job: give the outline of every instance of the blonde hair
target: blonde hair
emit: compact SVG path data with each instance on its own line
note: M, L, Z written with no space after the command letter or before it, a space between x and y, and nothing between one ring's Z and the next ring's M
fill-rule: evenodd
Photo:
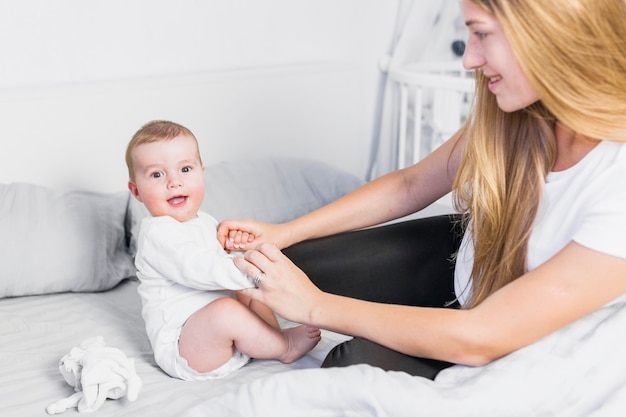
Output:
M134 166L132 157L132 153L134 149L143 144L157 142L167 140L171 140L178 136L183 135L193 138L196 144L198 158L202 164L198 143L196 138L190 130L179 124L170 121L156 120L147 123L140 128L133 136L127 146L125 158L128 169L129 179L134 182Z
M487 86L488 82L480 70L476 70L476 91L473 111L464 127L464 133L468 139L454 187L455 203L466 215L466 221L470 224L475 254L472 272L472 294L467 307L479 305L486 297L526 272L528 243L539 205L546 176L556 161L556 146L554 131L557 120L581 134L594 138L626 141L626 2L622 0L472 0L478 5L495 16L501 24L513 51L525 73L541 100L525 109L509 113L502 111Z

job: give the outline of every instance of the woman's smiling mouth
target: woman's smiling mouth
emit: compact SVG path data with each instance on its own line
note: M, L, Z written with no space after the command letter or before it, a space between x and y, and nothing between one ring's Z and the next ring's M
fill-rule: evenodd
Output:
M488 76L489 82L489 88L492 92L494 90L492 90L502 79L502 77L500 76L490 76L489 78Z

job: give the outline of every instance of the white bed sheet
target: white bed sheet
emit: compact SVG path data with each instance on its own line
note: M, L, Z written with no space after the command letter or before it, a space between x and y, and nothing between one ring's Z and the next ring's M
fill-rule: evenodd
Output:
M229 416L349 417L432 417L436 416L491 417L527 417L531 416L586 417L622 417L626 412L626 294L614 302L532 344L482 367L453 366L442 371L434 381L408 375L402 372L388 372L366 365L326 369L309 369L272 375L241 386L235 390L217 398L211 398L183 413L180 417Z
M288 370L319 367L328 350L348 337L325 331L322 332L322 340L315 349L293 364L286 365L274 360L255 360L240 370L222 379L203 382L181 381L167 376L155 363L143 323L140 300L136 290L138 282L126 280L110 291L98 293L69 293L4 299L0 299L0 416L21 417L46 416L46 406L75 392L66 382L58 370L59 359L85 339L95 336L103 336L108 346L119 348L129 357L134 359L137 372L144 384L136 402L130 402L126 399L109 400L95 412L98 417L147 415L154 416L176 416L195 405L223 394L247 382ZM60 415L78 415L77 409L71 409ZM290 325L282 320L281 325Z
M0 299L0 416L20 417L45 416L47 405L74 393L63 379L57 367L59 359L86 338L101 334L110 346L119 348L136 361L137 371L144 384L137 401L109 400L96 412L98 416L235 416L412 416L528 416L532 415L590 417L612 417L623 415L626 407L626 294L607 306L535 343L484 367L474 368L455 366L443 371L435 381L410 376L402 372L388 372L366 365L321 370L317 369L329 350L347 337L324 331L322 341L314 350L294 364L285 365L275 361L256 361L223 379L204 382L185 382L168 377L156 365L143 327L136 281L127 281L110 291L102 293L66 294ZM78 415L77 410L71 408L62 415Z

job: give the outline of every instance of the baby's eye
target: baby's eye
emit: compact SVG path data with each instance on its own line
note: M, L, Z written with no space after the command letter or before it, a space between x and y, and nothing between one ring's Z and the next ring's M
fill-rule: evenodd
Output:
M189 166L184 166L186 167L183 167L181 171L184 173L187 173L191 171L193 169Z
M161 178L163 174L160 172L153 172L150 176L152 177L150 178L154 178L156 179Z

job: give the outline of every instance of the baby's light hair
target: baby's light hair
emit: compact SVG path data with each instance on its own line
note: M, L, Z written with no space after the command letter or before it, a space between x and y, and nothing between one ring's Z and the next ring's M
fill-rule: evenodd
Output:
M195 141L199 160L202 165L198 142L196 138L188 128L174 122L162 120L154 120L143 125L133 136L127 146L125 157L130 180L134 182L134 166L132 158L132 153L134 149L143 144L171 140L178 136L183 135L190 137Z

